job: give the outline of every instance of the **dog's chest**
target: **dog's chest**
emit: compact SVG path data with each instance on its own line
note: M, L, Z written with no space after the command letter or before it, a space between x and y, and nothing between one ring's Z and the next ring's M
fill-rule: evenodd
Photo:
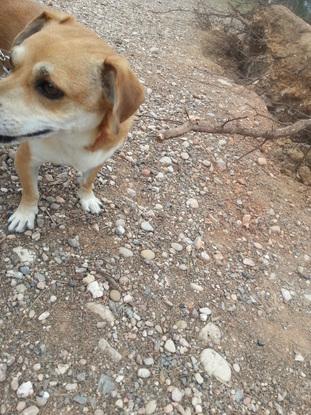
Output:
M115 148L107 150L99 150L94 152L86 150L85 146L77 145L73 145L67 142L63 139L55 139L51 140L46 140L42 142L34 141L30 144L31 148L32 158L40 163L49 162L61 165L68 165L80 171L85 172L104 163L108 159L111 157L117 148L117 145Z

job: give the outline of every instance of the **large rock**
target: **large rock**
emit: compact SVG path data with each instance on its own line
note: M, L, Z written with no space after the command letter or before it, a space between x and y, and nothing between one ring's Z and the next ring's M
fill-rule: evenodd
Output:
M231 370L230 366L226 360L218 353L214 350L210 348L203 350L200 356L200 360L206 372L209 376L213 376L221 382L226 383L231 380Z

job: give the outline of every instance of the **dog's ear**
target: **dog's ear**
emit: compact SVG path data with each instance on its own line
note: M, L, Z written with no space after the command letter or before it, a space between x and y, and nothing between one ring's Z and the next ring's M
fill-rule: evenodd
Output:
M132 116L137 110L144 100L144 90L138 79L130 68L126 59L116 55L110 55L105 60L102 69L102 85L104 97L111 113L113 127L116 133L120 124Z
M20 45L23 41L39 31L48 23L53 21L62 24L74 19L73 17L61 12L52 10L50 11L45 11L40 15L28 24L22 32L18 34L13 43L12 47Z

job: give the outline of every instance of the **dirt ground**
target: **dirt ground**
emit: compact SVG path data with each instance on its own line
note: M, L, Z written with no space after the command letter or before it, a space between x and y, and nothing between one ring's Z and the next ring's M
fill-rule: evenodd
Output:
M0 415L47 415L180 414L252 414L311 415L311 221L310 188L282 174L279 165L272 160L273 142L237 162L239 157L258 144L254 139L194 134L160 143L155 139L158 131L186 118L186 113L223 120L231 117L250 115L249 125L266 124L268 120L254 113L266 114L264 104L255 93L218 74L202 52L200 33L187 0L145 1L82 0L74 1L55 0L49 3L69 11L93 28L129 59L146 88L146 101L138 114L136 123L123 150L106 164L97 180L96 192L105 204L101 216L88 215L80 209L77 198L76 172L66 167L46 165L41 171L40 182L41 197L37 228L22 235L8 234L6 221L19 202L20 190L13 163L14 148L0 149L0 311ZM100 297L92 298L91 287L94 282L101 292Z

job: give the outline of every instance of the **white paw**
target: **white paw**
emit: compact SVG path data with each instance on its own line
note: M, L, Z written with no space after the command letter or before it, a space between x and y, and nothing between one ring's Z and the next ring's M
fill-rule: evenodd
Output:
M79 195L80 199L80 202L83 209L84 210L93 214L99 214L102 208L102 202L95 196L93 192L89 194L81 194Z
M21 233L23 232L27 229L33 229L34 227L36 215L39 209L35 206L31 207L23 207L19 206L15 213L11 215L8 221L9 225L8 226L8 230L11 232L16 232Z

